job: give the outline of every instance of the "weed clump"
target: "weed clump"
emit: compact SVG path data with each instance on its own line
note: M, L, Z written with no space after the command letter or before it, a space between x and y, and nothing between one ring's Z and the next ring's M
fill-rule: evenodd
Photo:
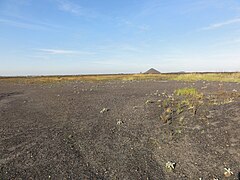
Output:
M179 96L195 96L199 94L195 88L183 88L175 90L175 92L174 93Z
M197 89L193 88L182 88L174 91L175 92L171 95L166 95L163 100L157 102L160 102L159 108L160 107L162 108L162 112L160 116L160 119L165 123L170 123L175 119L181 114L184 113L189 112L194 116L196 115L197 111L197 110L203 103L202 98L203 100L203 94L197 91Z

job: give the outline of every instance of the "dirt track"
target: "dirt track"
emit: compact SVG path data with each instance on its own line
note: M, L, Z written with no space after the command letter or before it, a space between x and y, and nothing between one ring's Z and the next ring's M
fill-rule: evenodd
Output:
M0 82L0 179L124 179L211 179L215 178L224 179L238 179L240 175L240 102L240 84L234 83L203 82L189 83L170 81L119 81L97 82L65 82L53 84L24 84ZM226 103L209 105L206 98L203 105L199 106L195 115L185 112L174 117L171 122L165 123L159 118L163 111L158 103L166 94L170 96L176 89L184 87L195 87L207 97L220 92L218 98L228 99L234 96L233 100ZM169 161L176 163L174 171L168 171L164 165ZM224 177L224 168L231 168L233 175L228 178ZM106 112L100 113L103 108L109 108Z

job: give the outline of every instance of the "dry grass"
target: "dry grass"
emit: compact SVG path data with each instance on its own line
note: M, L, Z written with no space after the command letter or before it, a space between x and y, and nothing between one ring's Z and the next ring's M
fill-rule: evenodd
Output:
M182 89L178 89L173 92L178 96L190 96L197 99L201 99L203 96L203 94L199 92L198 92L196 88L180 88Z
M160 75L140 74L124 74L122 75L89 75L69 76L51 76L31 77L18 77L0 78L0 81L14 82L29 83L50 83L55 82L74 81L101 81L120 80L126 81L137 80L145 80L152 79L165 80L170 79L172 75L160 74Z
M195 81L200 80L209 81L213 81L230 82L240 82L240 73L212 73L200 74L194 73L192 74L180 74L173 78L172 78L173 80L184 81Z
M208 73L204 74L192 73L190 74L132 74L110 75L90 75L68 76L50 76L28 77L4 77L0 78L0 81L12 82L27 83L51 83L55 82L74 81L100 81L119 80L127 81L134 80L148 80L152 79L159 80L167 80L188 81L196 81L200 80L209 81L213 81L234 82L240 82L240 73Z

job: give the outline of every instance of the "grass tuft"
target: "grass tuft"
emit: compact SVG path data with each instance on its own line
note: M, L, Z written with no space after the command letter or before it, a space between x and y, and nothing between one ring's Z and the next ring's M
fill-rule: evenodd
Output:
M175 92L174 93L179 96L196 96L198 93L196 89L194 88L183 88L175 90Z

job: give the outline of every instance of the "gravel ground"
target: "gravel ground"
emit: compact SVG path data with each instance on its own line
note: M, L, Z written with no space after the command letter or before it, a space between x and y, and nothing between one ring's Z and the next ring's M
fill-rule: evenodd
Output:
M73 81L48 84L25 84L5 82L0 82L0 179L122 179L208 179L239 179L240 165L240 83L225 83L200 81L195 83L170 81L152 81L121 81L89 82ZM172 99L173 103L180 100L173 95L174 90L186 87L194 87L205 96L203 100L194 113L185 108L180 114L172 114L170 121L165 122L160 118L166 111L162 103L165 99ZM224 176L225 168L230 168L233 174L229 177ZM174 163L172 168L165 167L167 162Z

